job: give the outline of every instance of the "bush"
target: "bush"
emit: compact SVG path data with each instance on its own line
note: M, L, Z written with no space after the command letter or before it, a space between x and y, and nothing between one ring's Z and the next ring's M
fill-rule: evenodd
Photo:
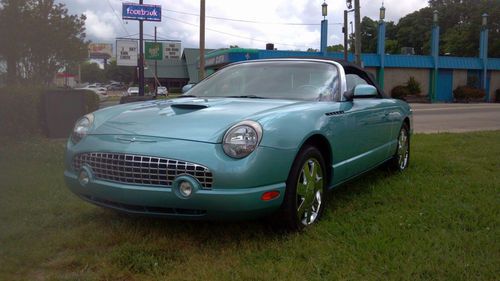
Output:
M169 95L170 94L178 94L182 93L182 88L174 87L170 88L168 88Z
M468 86L459 86L453 91L454 97L456 100L467 101L467 102L471 100L477 100L485 97L485 92L483 89L479 89Z
M0 88L0 136L18 137L34 135L40 134L44 125L42 116L41 99L43 88L31 87L13 87L7 88Z
M402 85L398 85L391 90L391 94L392 98L399 99L405 99L403 98L411 94L408 88L407 87Z
M411 95L417 95L421 93L421 86L419 82L412 76L411 76L407 82L406 85L406 87Z
M12 137L16 138L40 135L47 132L46 116L49 114L46 110L51 108L45 103L48 94L56 92L65 95L74 94L78 92L82 94L83 102L83 107L82 111L86 113L97 110L99 106L99 97L94 93L90 91L79 91L62 89L50 90L40 87L28 87L19 86L15 87L8 87L0 88L0 136L5 137ZM56 98L51 107L55 108L59 107L64 108L68 106ZM66 119L66 115L62 117Z

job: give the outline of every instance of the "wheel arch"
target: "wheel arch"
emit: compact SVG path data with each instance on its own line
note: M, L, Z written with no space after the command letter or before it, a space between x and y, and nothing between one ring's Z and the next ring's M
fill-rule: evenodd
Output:
M404 125L406 124L408 128L409 131L411 131L412 127L411 129L411 125L410 118L407 116L406 116L403 121L403 125Z
M332 175L332 150L331 145L327 138L323 135L319 134L313 134L306 139L300 147L299 151L307 145L315 146L320 152L324 159L325 163L325 168L327 175L327 186L329 186L331 181Z

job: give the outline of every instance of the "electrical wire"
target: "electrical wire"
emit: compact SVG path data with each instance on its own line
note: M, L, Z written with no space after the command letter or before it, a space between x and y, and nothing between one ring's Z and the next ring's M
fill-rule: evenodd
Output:
M247 37L222 31L217 30L205 27L207 28L204 29L214 32L226 35L243 39L251 40L259 42L267 43L270 41L268 40L263 40L250 37ZM164 18L179 22L184 24L193 26L199 28L199 25L187 22L173 18L166 16L161 16ZM275 45L280 45L296 47L308 48L308 46L302 45L298 45L283 43L276 42Z
M112 5L109 0L107 0L107 2L110 8L112 9L113 13L116 17L120 23L123 29L127 35L130 35L128 31L123 23L122 19L119 17L116 11Z
M206 15L205 17L208 18L212 19L229 21L256 24L276 25L299 26L320 26L320 24L316 23L307 23L285 22L275 22L259 21L253 20L239 19L222 17ZM180 11L163 8L162 7L162 11L164 11L181 14L199 17L200 15L195 13ZM329 23L329 25L343 25L343 23ZM123 2L128 2L125 0L118 0L116 1Z

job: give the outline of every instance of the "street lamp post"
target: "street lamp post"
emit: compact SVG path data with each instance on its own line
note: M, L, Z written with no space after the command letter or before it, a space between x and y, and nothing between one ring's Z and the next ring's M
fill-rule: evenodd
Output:
M382 3L382 7L380 9L379 15L381 23L382 22L383 22L385 18L385 12L386 10L384 6L383 5Z
M328 31L328 20L326 19L327 15L327 6L328 6L325 1L321 6L322 8L322 13L323 19L321 22L321 34L320 51L324 54L322 55L326 56L327 43Z
M385 37L386 29L384 20L385 18L385 8L382 3L382 7L380 9L379 19L378 32L377 53L379 55L380 59L380 67L378 73L378 79L379 85L382 89L384 86L384 78L385 72L384 74L385 62Z
M439 35L440 31L438 21L438 11L434 9L433 14L433 24L432 31L431 50L431 54L433 58L434 63L434 67L432 71L432 79L431 84L432 87L430 99L432 103L437 99L438 75L439 48Z
M480 58L482 59L483 65L482 86L482 87L486 92L487 88L487 76L488 54L488 15L489 14L485 13L482 16L482 23L480 37ZM488 101L490 100L489 93L486 93L486 100Z

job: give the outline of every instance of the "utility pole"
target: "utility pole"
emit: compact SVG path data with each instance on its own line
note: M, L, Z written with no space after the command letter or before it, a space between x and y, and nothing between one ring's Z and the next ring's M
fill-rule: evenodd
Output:
M199 81L203 80L205 76L205 23L205 0L200 0L200 34L199 45L200 49L199 56Z
M154 76L156 82L157 80L157 65L157 61L155 58L154 65ZM157 26L155 26L154 31L154 41L156 44L157 40ZM158 93L158 89L159 83L155 83L155 98L157 98Z
M346 10L344 10L344 24L343 28L344 38L344 60L347 61L348 61L348 11Z
M139 20L139 56L138 60L139 72L139 96L144 96L144 60L143 39L143 20ZM143 0L139 0L139 4L143 5Z
M355 0L355 51L355 62L358 66L362 67L361 56L361 36L360 15L360 2L359 0Z

